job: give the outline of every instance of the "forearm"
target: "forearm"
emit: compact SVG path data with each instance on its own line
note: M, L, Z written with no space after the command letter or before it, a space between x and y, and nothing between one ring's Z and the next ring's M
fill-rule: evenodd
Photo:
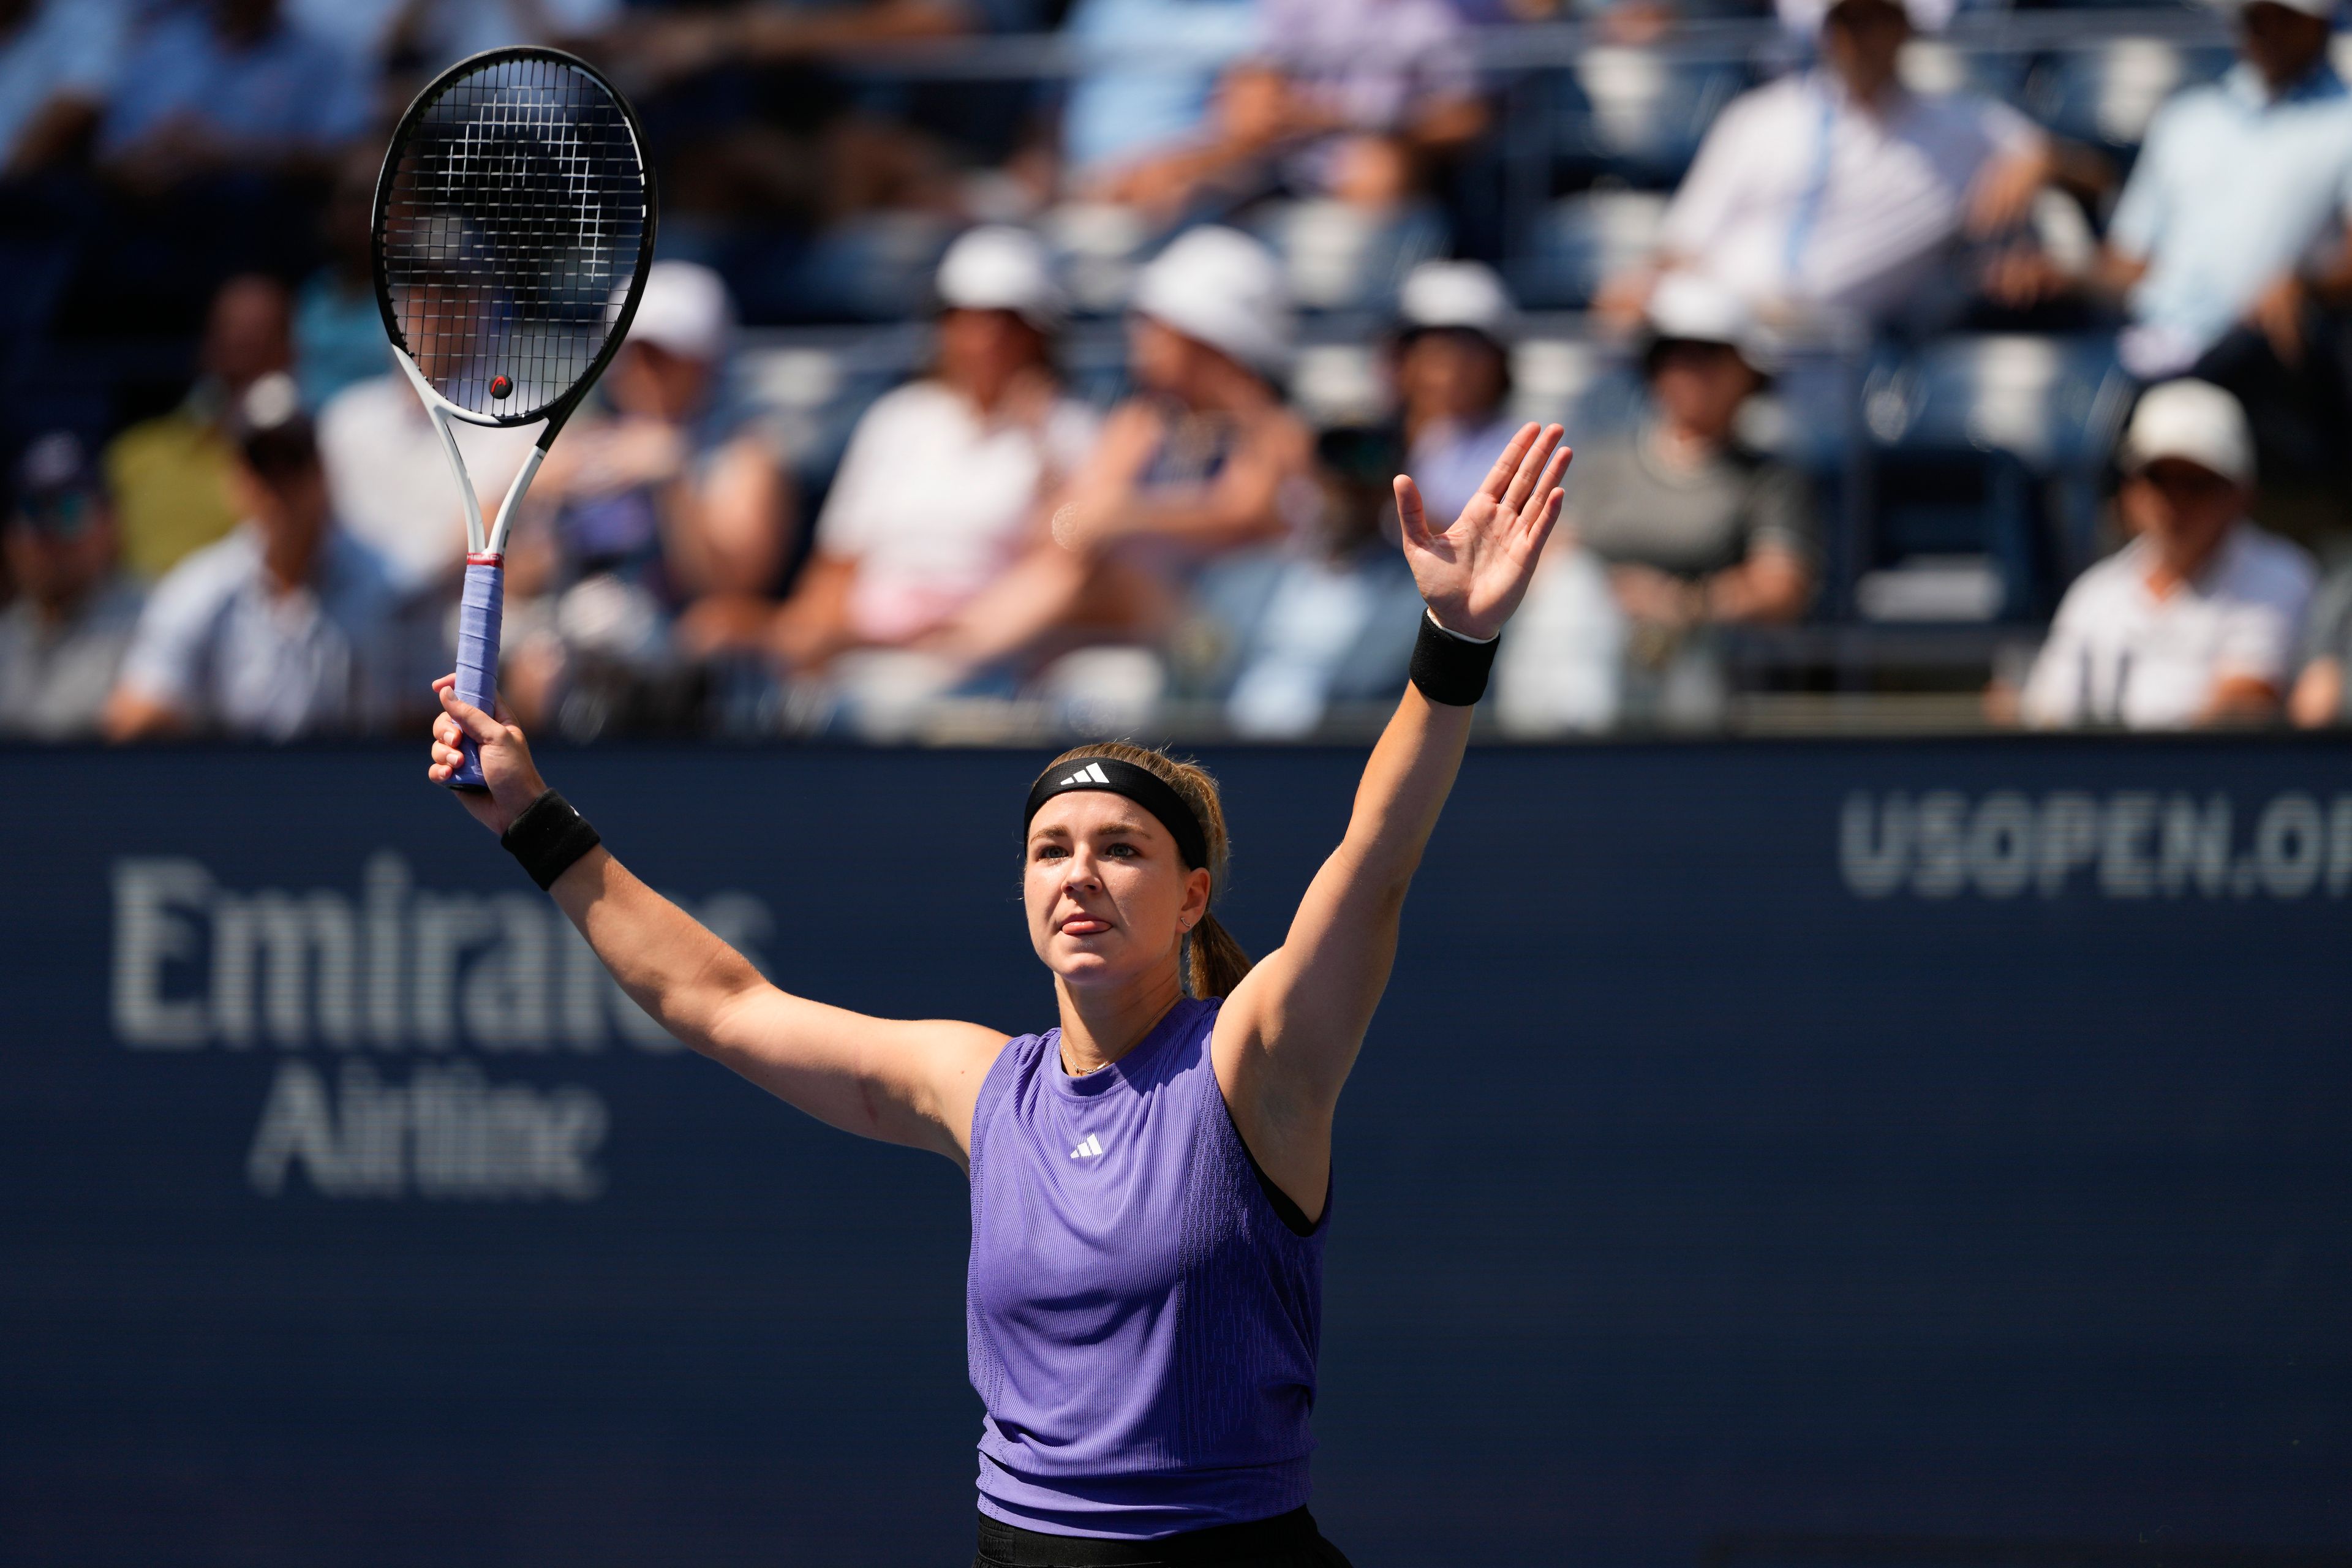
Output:
M2219 728L2243 727L2268 723L2278 714L2281 695L2276 686L2261 678L2250 676L2227 676L2217 681L2200 725Z
M1811 595L1811 573L1795 556L1778 551L1764 551L1696 585L1701 619L1727 624L1780 623L1793 620L1802 614Z
M552 897L630 998L676 1037L705 1055L716 1054L715 1023L733 1002L767 984L749 962L679 908L646 886L600 845L566 869L549 889Z
M1349 898L1367 898L1376 905L1400 905L1453 785L1465 751L1474 709L1433 703L1417 687L1408 685L1397 710L1374 749L1358 789L1347 831L1334 859L1347 862Z

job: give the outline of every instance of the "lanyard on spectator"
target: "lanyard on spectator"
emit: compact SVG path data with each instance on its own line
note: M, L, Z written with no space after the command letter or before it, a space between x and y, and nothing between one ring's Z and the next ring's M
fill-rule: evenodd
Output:
M1801 191L1789 231L1784 257L1784 280L1792 291L1799 274L1801 261L1818 221L1831 172L1836 102L1830 89L1816 83L1821 103L1816 152L1804 188Z

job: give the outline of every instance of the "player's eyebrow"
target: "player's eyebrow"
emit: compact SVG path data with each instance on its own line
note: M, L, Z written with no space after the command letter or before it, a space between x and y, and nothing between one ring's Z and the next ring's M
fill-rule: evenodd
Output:
M1089 830L1094 836L1102 837L1111 836L1145 837L1150 830L1140 820L1122 818ZM1041 838L1066 839L1074 836L1066 825L1055 824L1034 827L1030 836L1033 840Z

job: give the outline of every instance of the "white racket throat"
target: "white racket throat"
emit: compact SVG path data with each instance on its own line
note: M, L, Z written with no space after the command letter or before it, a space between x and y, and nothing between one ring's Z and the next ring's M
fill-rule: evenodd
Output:
M482 428L512 428L495 419L471 415L437 393L405 350L394 345L392 352L432 419L459 489L465 511L468 556L503 558L511 523L547 453L544 446L533 444L502 500L490 526L486 531L480 503L450 422L454 419Z

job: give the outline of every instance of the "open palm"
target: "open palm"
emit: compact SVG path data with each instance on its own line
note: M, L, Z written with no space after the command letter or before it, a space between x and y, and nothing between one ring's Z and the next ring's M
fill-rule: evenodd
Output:
M1431 531L1415 481L1401 474L1394 481L1404 554L1422 595L1442 626L1481 640L1496 635L1521 601L1564 500L1559 485L1573 454L1560 444L1563 427L1530 424L1519 429L1454 524L1438 532Z

